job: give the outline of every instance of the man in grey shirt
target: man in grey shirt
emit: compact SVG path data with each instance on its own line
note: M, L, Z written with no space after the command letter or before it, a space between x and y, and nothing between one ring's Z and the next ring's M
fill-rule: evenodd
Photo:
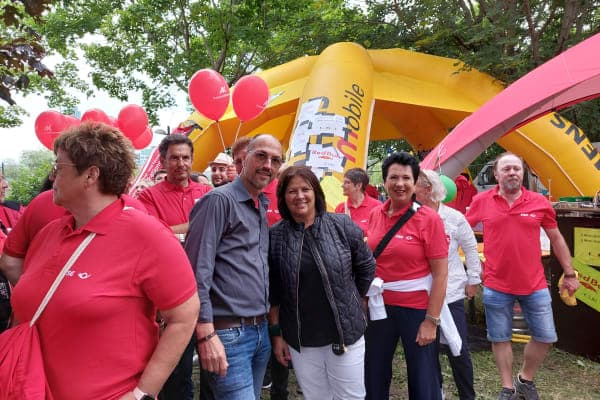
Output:
M241 175L230 184L215 189L205 195L193 208L190 217L190 226L185 248L192 265L195 269L201 303L201 309L196 331L199 353L203 368L210 372L209 382L216 398L239 399L259 398L264 373L271 352L266 317L269 308L268 299L268 228L266 219L267 199L260 191L275 178L282 163L282 146L272 135L258 135L249 143Z

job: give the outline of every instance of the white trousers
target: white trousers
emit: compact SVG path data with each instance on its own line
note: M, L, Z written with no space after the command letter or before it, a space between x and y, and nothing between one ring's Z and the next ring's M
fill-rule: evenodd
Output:
M364 383L364 366L365 344L363 336L353 345L348 346L348 351L342 355L334 355L331 345L319 347L301 347L299 353L291 347L289 348L291 355L294 370L305 400L331 400L364 399L366 394Z

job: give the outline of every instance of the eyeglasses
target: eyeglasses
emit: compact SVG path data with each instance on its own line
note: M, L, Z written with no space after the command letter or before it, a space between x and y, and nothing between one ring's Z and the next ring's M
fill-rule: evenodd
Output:
M267 153L260 151L255 151L251 152L253 153L258 161L262 164L266 163L268 159L274 167L279 168L283 163L283 161L281 157L277 157L277 156L270 157Z
M58 167L59 165L72 166L76 167L78 165L73 163L58 162L54 162L52 165L51 170L51 176L56 176L57 172L58 174L59 169Z

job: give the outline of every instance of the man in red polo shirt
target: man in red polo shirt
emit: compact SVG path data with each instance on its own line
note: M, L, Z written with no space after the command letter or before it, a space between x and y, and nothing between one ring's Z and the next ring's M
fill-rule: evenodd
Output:
M178 134L167 135L161 142L159 148L160 161L167 174L164 180L141 192L138 198L150 214L167 224L182 242L188 232L190 212L196 202L212 188L208 185L200 184L190 180L193 158L193 145L190 139L186 136ZM193 352L196 340L192 340L186 349L179 363L165 384L159 398L163 400L192 400L193 396L192 369Z
M170 226L174 233L187 235L189 218L189 214L195 202L211 189L210 185L205 185L194 182L190 178L193 156L193 145L190 139L184 135L174 134L164 138L159 146L160 161L167 174L165 179L140 193L139 200L146 208L149 214L154 216Z
M571 255L567 245L557 226L555 212L549 201L540 194L529 191L523 187L523 159L511 153L502 153L494 163L494 174L499 184L495 188L477 195L465 215L472 227L482 221L484 232L484 254L486 259L483 280L484 289L483 294L488 335L502 383L502 389L497 399L539 399L533 379L551 347L557 339L551 307L551 299L541 261L540 228L544 229L550 240L554 254L562 267L565 275L561 291L566 288L572 295L579 286L571 261ZM519 301L533 338L525 347L523 365L513 381L512 375L513 356L511 344L512 330L512 311L515 300Z
M368 227L370 211L381 204L378 200L368 195L366 191L369 182L369 178L366 172L360 168L353 168L345 172L342 186L343 194L347 196L347 200L339 204L335 209L335 213L345 213L350 216L353 221L361 228L366 237Z

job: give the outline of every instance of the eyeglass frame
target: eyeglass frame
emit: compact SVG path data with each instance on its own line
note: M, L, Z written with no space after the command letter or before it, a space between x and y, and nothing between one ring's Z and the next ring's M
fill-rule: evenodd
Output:
M51 167L50 174L50 176L56 176L59 170L58 167L59 165L63 165L77 167L77 164L73 163L62 162L58 162L54 161Z
M268 159L274 167L280 168L282 164L283 166L284 161L282 157L275 156L271 157L265 152L261 150L252 150L247 153L250 154L254 154L258 161L262 164L266 163Z

